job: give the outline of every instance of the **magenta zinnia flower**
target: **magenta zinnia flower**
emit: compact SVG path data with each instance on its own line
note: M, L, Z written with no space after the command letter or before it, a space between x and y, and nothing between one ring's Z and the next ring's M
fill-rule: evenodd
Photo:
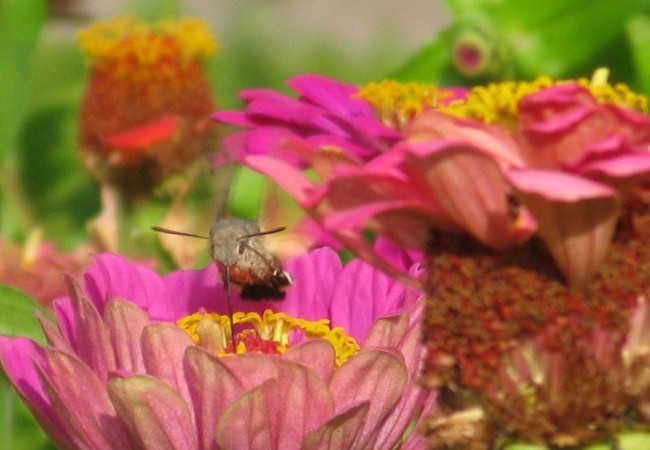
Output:
M286 263L296 282L282 302L247 303L234 296L235 309L249 312L235 314L236 347L232 347L225 311L225 295L214 266L199 271L178 271L161 278L146 267L134 265L114 254L99 255L85 273L83 289L70 280L71 296L54 303L58 328L43 320L48 346L43 348L27 338L0 338L0 359L7 374L35 416L57 445L63 448L197 448L201 449L314 448L421 448L421 436L411 431L423 412L429 409L436 395L422 390L416 380L424 353L419 341L419 325L423 312L418 293L400 285L358 260L342 266L335 252L324 248Z

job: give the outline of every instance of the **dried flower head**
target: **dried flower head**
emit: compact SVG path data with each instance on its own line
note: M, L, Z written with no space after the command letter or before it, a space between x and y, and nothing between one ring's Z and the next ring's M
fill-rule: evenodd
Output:
M207 151L214 136L214 128L207 119L214 108L211 90L202 65L203 60L216 51L216 44L203 22L194 19L170 20L148 25L129 17L120 17L110 21L97 23L79 33L79 42L88 59L90 76L81 106L81 130L80 143L82 159L93 174L102 181L119 186L130 193L146 192L170 174L181 170L198 156Z

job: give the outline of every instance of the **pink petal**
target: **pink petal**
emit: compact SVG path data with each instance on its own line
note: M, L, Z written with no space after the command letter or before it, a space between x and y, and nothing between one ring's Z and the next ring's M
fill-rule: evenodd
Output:
M140 340L142 333L144 327L149 324L149 319L143 311L132 303L120 300L112 300L107 303L104 311L105 321L115 353L117 369L129 373L146 373L144 359Z
M285 360L295 362L309 368L317 374L320 379L326 383L329 383L334 372L335 356L334 349L330 343L324 340L312 340L296 345L292 346L281 356Z
M51 349L60 350L69 353L75 353L69 342L65 339L56 325L45 318L39 310L35 312L47 341L47 347Z
M327 386L310 368L284 360L277 360L278 378L278 395L266 399L267 409L276 412L271 418L276 435L277 449L300 449L303 436L321 426L334 413L334 404Z
M164 323L157 323L144 327L141 340L145 366L148 374L152 375L164 381L183 397L186 401L190 402L190 396L185 377L183 366L183 361L186 349L194 344L187 333L174 324Z
M76 355L98 375L102 381L106 382L109 373L116 369L115 357L107 329L93 304L89 300L78 284L68 276L66 282L74 310L75 326Z
M179 270L171 272L163 277L163 281L168 291L173 295L174 301L172 308L173 317L180 317L191 314L203 308L223 314L227 314L225 287L221 284L218 269L215 264L209 264L205 268L198 270Z
M571 286L579 287L587 283L598 270L607 253L620 210L620 200L616 191L602 184L569 174L551 171L517 169L510 172L508 177L522 201L532 212L538 222L539 233L568 282Z
M363 260L357 259L347 264L338 278L329 311L332 326L340 326L360 342L364 341L368 332L375 321L380 317L394 314L402 309L407 301L420 295L417 291L411 290L384 273L379 271Z
M290 97L276 96L274 98L256 99L248 103L246 111L248 116L252 118L259 124L262 120L268 122L269 119L273 121L281 122L298 127L314 125L321 129L329 129L333 132L339 131L337 128L331 129L327 120L323 118L323 112L321 108Z
M116 378L109 381L108 392L118 414L128 428L131 440L141 449L161 450L165 449L184 450L196 450L198 444L190 410L186 402L170 387L165 383L155 378L144 375L136 375L126 378ZM117 448L130 448L126 446Z
M384 255L378 252L374 245L370 244L363 235L352 230L341 230L336 236L344 245L353 250L361 258L369 262L378 269L383 271L397 280L409 286L419 289L423 288L421 280L405 269L401 264L395 265L392 260L387 260Z
M403 313L410 325L403 330L401 337L399 332L387 333L392 338L383 343L387 346L397 347L402 354L409 373L409 379L400 399L385 420L377 438L377 442L394 442L400 438L414 419L414 411L420 411L425 404L435 401L436 393L421 386L419 379L421 367L427 351L421 342L420 325L424 315L425 302L422 298L416 306L410 308L410 314ZM375 340L375 345L381 345L381 340Z
M382 350L368 350L359 353L350 359L336 371L330 384L330 389L333 395L337 414L351 405L366 401L371 401L367 417L360 435L355 445L358 449L372 445L377 436L381 423L394 407L399 400L408 381L408 371L404 364L401 354L397 354Z
M301 255L287 262L286 269L296 281L296 285L289 289L282 305L282 312L309 320L318 320L329 315L328 304L333 292L336 280L342 270L341 260L336 252L329 248L323 247Z
M650 153L646 151L638 152L623 154L617 156L588 163L580 166L579 173L592 177L601 175L625 183L636 183L642 180L646 180L650 174Z
M177 319L173 314L173 300L161 279L154 271L144 266L131 263L117 254L104 253L96 257L94 261L84 273L85 291L98 309L101 314L107 301L117 298L128 300L142 308L152 320L161 320L172 321Z
M277 394L278 384L275 379L271 379L254 389L244 394L225 411L216 426L216 441L219 448L243 450L276 449L272 427L270 415L266 408L265 399Z
M308 449L350 449L355 448L354 443L357 439L366 420L371 403L366 401L341 412L318 429L307 434L304 439L303 444L303 448Z
M408 149L410 157L406 164L406 168L414 182L420 181L426 184L423 189L430 192L448 216L452 218L460 228L466 230L480 242L497 249L503 249L512 243L511 224L507 194L508 188L501 170L495 160L468 146L440 141L421 145L411 145Z
M50 437L62 448L73 448L72 438L64 427L60 417L56 413L51 401L47 396L39 377L39 369L45 365L45 353L43 349L30 339L24 338L8 338L0 335L0 360L5 373L20 395L34 416Z
M301 98L309 101L314 104L324 108L338 115L345 116L349 114L373 114L368 104L361 100L352 97L358 91L358 87L340 82L331 78L325 76L314 74L302 74L294 77L288 81L287 85L300 94Z
M267 356L259 354L248 353L246 354L239 354L220 359L220 362L224 364L239 380L245 390L250 390L261 385L270 379L277 379L277 371L276 367Z
M314 184L299 170L290 164L270 157L260 156L248 156L244 162L247 166L273 179L296 200L299 204L303 204L308 200L310 192L314 189Z
M309 145L290 130L280 127L264 126L266 127L256 128L246 133L242 143L243 145L242 150L239 154L238 161L246 161L248 157L255 156L270 156L284 161L295 167L301 168L306 163L310 162L314 155L316 148Z
M47 367L41 375L41 380L56 412L61 420L61 426L75 443L74 447L100 449L126 448L129 444L122 425L117 419L115 411L108 396L105 385L84 363L75 356L55 350L46 350Z
M362 348L365 349L395 347L403 338L409 326L409 321L407 316L402 314L379 318L373 324L363 342Z
M213 449L215 440L215 426L227 407L237 399L244 391L243 387L238 380L236 375L216 358L197 347L188 347L184 361L184 365L188 386L194 409L201 448L206 449Z
M519 167L525 164L517 144L502 128L496 126L488 125L475 121L457 118L434 110L430 110L423 113L414 120L407 132L408 143L419 143L430 142L443 139L449 142L460 143L469 147L475 148L498 161L500 165L508 167L512 166Z
M343 132L347 131L352 134L357 133L379 139L395 139L399 137L397 132L383 125L376 118L369 104L365 101L354 96L358 90L357 86L346 84L321 75L305 74L293 78L287 84L295 90L300 93L300 99L304 102L309 102L323 109L321 114L330 119L334 123L340 124ZM330 131L335 133L335 129L331 128ZM322 129L326 129L321 125Z

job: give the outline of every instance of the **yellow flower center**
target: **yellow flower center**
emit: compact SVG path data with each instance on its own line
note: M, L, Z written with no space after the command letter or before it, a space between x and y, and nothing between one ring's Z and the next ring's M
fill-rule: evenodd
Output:
M523 97L554 85L569 83L576 83L588 89L597 101L604 104L614 104L625 108L643 112L647 112L647 98L643 95L632 92L626 85L622 84L611 85L607 80L609 72L606 68L596 69L591 79L583 78L571 80L554 81L551 77L543 75L532 81L528 82L508 81L491 83L484 86L477 86L471 89L465 99L455 100L439 108L444 112L459 117L480 121L490 124L497 124L509 129L513 128L518 116L518 104Z
M196 345L203 347L220 356L253 352L268 354L282 354L293 345L313 339L324 339L334 347L336 365L339 366L359 351L359 346L354 338L346 334L342 327L331 328L327 319L310 321L290 316L284 313L277 313L266 309L261 316L254 312L237 312L233 314L233 326L244 329L235 333L235 340L231 336L228 316L215 313L198 312L184 317L177 321L178 326L188 333Z
M444 98L448 97L449 93L440 90L434 85L413 82L403 83L393 80L385 80L377 83L371 83L361 88L355 97L365 99L369 103L379 118L385 125L398 130L404 129L412 119L426 109L437 107Z
M98 22L78 33L78 39L82 49L90 59L91 66L96 70L109 69L109 74L115 78L135 80L139 82L154 78L175 76L179 65L187 65L203 59L215 52L218 46L208 31L205 23L199 20L187 18L176 21L168 20L149 25L127 16L104 22Z

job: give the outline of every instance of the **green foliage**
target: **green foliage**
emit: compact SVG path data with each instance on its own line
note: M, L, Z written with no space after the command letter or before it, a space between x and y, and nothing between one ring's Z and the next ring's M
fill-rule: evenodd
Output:
M40 311L45 317L49 314L36 301L26 294L12 287L4 285L0 285L0 335L16 337L17 336L22 336L30 338L41 344L44 344L44 337L39 323L35 316L35 311Z
M0 373L0 426L2 430L0 434L0 448L7 450L54 450L56 448L47 437L24 404L13 387L2 373Z
M424 80L443 85L449 84L470 85L491 80L508 79L531 79L544 73L558 78L589 76L599 65L611 68L614 80L644 85L642 80L635 80L634 71L642 68L640 61L643 54L644 28L638 17L650 9L650 0L624 0L613 2L606 0L571 0L552 2L541 0L448 0L447 3L454 19L448 28L433 36L432 40L394 74L401 80ZM490 70L473 76L461 73L452 53L455 44L468 34L482 35L486 45L492 50ZM633 47L630 52L630 40Z

